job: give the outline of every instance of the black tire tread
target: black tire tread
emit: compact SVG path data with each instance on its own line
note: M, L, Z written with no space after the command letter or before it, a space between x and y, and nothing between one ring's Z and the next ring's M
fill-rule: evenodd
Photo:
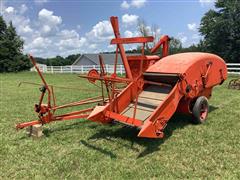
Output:
M192 120L194 124L201 124L205 122L207 118L207 115L206 118L203 120L201 120L200 115L200 107L202 103L206 103L207 105L207 114L209 111L209 107L208 100L205 96L202 96L198 97L194 105L192 110L193 118Z

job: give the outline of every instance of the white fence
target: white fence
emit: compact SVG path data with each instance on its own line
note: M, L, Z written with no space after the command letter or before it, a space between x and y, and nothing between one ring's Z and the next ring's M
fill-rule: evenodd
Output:
M100 71L100 65L88 65L74 66L76 65L70 66L50 66L38 65L39 68L41 72L46 73L79 73L81 74L88 73L88 71L92 69L96 69L96 70ZM106 72L109 73L113 73L114 71L114 65L110 65L106 64L105 67ZM117 67L116 72L120 74L126 73L123 65L117 65ZM36 71L35 67L31 68L31 71Z
M41 72L48 73L79 73L81 74L88 73L89 70L93 69L100 70L100 66L98 65L91 65L73 66L52 66L40 65L38 66ZM240 76L240 63L228 63L227 65L229 75L230 74L239 74ZM108 64L105 66L106 72L111 73L115 72L114 71L114 65L108 65ZM117 73L121 74L125 73L124 66L122 65L117 65L117 70L116 68ZM36 71L35 68L32 68L31 71Z
M227 65L229 75L230 74L239 74L240 76L240 63L228 63Z

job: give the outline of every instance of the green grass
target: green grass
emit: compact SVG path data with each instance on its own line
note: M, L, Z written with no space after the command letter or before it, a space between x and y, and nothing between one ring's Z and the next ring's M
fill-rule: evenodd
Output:
M189 117L181 115L175 115L170 121L165 131L166 135L165 139L145 139L137 138L138 131L135 129L127 128L120 125L103 125L83 120L76 120L65 122L60 122L54 123L44 126L45 137L38 139L33 139L26 136L26 130L16 131L14 127L16 123L35 119L36 117L33 111L33 105L38 101L39 91L37 86L25 85L20 87L16 87L20 81L25 81L40 82L39 77L34 73L0 74L1 92L0 127L1 138L0 145L1 179L42 179L46 178L51 179L61 179L65 178L72 179L161 179L191 178L202 179L208 178L213 179L240 179L240 91L227 89L227 84L230 79L221 86L215 87L211 101L210 99L211 109L207 122L202 125L194 125L189 122ZM77 75L65 74L47 74L46 79L51 84L82 87L93 89L97 89L85 81L78 78ZM62 103L74 101L81 98L89 97L92 95L86 91L83 94L78 91L56 89L57 99Z

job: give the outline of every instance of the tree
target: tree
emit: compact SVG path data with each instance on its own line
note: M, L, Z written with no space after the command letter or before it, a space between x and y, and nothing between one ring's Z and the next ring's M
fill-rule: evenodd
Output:
M216 10L209 10L204 16L201 21L200 29L200 33L203 35L204 39L202 43L205 47L207 51L217 54L228 62L240 62L240 4L238 0L218 0L215 4Z
M149 36L149 29L148 29L144 19L139 19L138 22L137 28L139 32L142 37L146 37ZM149 44L147 43L145 44L146 50L145 49L147 55L149 52ZM143 47L138 46L137 49L141 51L140 52L142 51L140 49Z
M27 58L27 57L22 54L23 46L23 40L17 35L16 30L13 26L12 22L11 22L7 25L1 15L0 18L0 72L15 72L28 69L30 68L30 64L28 59Z
M81 54L73 54L75 55L70 55L65 58L65 63L66 65L70 65L73 64L80 55Z
M49 65L47 66L61 66L72 65L80 55L81 54L72 54L74 55L70 55L65 58L64 57L58 56L52 58L48 58L44 59L46 58L37 57L35 58L37 62L37 63Z
M145 51L146 54L150 54L150 49L154 47L157 42L158 44L158 42L160 38L160 31L159 27L155 24L154 23L151 27L147 25L144 19L139 19L138 21L137 28L139 33L142 37L153 36L154 40L152 43L146 43L146 47ZM136 50L141 52L141 48L139 45Z
M1 41L3 37L6 32L7 27L6 23L2 17L1 15L0 18L0 39Z
M183 48L182 49L182 44L180 40L173 37L169 38L171 39L169 43L169 54L175 54L181 52Z
M137 28L141 36L145 37L149 36L149 31L148 31L146 23L144 19L139 19L138 21Z

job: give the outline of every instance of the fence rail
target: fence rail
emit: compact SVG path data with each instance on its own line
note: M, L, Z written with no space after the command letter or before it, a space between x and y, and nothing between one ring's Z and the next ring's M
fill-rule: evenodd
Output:
M227 63L227 67L229 75L230 74L239 74L240 76L240 63Z
M88 73L88 71L92 69L96 69L96 70L100 71L100 65L88 65L74 66L76 65L70 66L52 66L38 65L39 68L41 72L46 73L79 73L81 74ZM114 65L112 65L106 64L105 67L106 72L109 73L113 73L114 71ZM120 74L124 74L125 72L124 66L122 65L117 65L116 72ZM31 68L31 71L36 71L35 67Z
M88 71L92 69L96 69L96 70L100 71L100 65L91 65L73 66L52 66L38 65L39 68L41 72L46 73L78 73L83 74L88 73ZM114 71L114 65L112 65L106 64L105 67L106 72L111 73L115 72ZM120 74L124 74L125 72L124 66L122 65L117 65L117 67L116 72ZM36 71L36 70L33 66L30 71Z
M38 65L39 68L41 72L46 73L77 73L82 74L86 73L90 70L93 69L100 70L100 66L98 65L92 65L72 66L54 66ZM227 65L229 75L230 74L239 74L240 76L240 63L228 63ZM120 74L124 74L125 72L124 66L122 65L117 65L117 67L116 72ZM115 72L114 71L114 65L112 65L106 64L105 69L106 67L106 72L111 73ZM31 68L31 71L36 71L35 67Z

